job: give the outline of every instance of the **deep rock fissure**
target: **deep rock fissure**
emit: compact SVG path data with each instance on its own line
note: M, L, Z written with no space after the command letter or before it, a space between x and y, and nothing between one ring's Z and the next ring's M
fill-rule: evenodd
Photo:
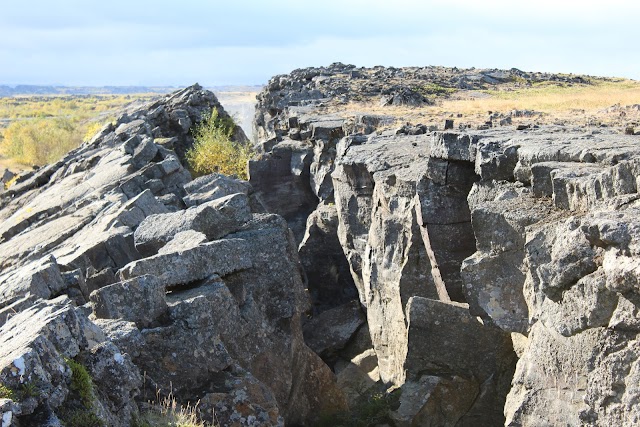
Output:
M367 128L368 134L348 134L349 120L316 116L312 106L302 108L286 104L287 92L268 88L261 94L256 124L263 141L260 161L278 165L279 186L296 189L286 206L295 206L300 194L313 194L319 201L315 212L308 216L306 234L298 250L309 277L315 277L309 271L337 271L339 263L348 266L366 319L373 352L377 360L376 374L384 384L410 390L419 389L427 401L437 402L444 390L464 389L469 391L453 413L447 412L447 422L469 422L480 419L486 422L499 424L503 421L502 409L515 364L515 357L508 334L492 326L483 326L467 310L467 295L460 270L464 260L477 252L470 208L467 199L474 185L482 177L476 172L475 159L469 153L476 149L477 138L455 132L411 135L373 132L375 127ZM316 308L305 334L306 341L331 364L341 383L341 366L361 363L358 357L350 359L337 345L348 350L352 341L317 344L320 335L336 333L326 328L318 328L314 318L323 319L323 310L334 315L334 320L325 319L337 327L349 325L340 315L344 301L318 302L323 286L335 295L342 285L328 274L314 284L310 278L309 288ZM484 372L479 365L442 361L419 344L422 340L435 341L440 331L424 327L422 317L439 317L454 324L448 335L456 336L471 323L478 323L477 334L483 339L455 337L456 342L442 342L442 350L451 359L459 353L475 358L478 351L485 351L493 369ZM269 201L268 179L259 167L253 167L250 182L263 199L268 210L281 210L283 191ZM308 173L292 160L288 164L281 159L294 159L299 152L313 153ZM332 216L337 224L318 233L318 219ZM288 212L292 229L302 222L294 214ZM342 257L318 257L325 250ZM267 107L272 101L281 107L275 111ZM393 415L401 423L403 409ZM338 240L327 238L332 232ZM423 350L426 357L417 356Z
M99 392L91 408L107 425L126 426L139 414L141 397L172 389L180 404L199 399L199 414L210 422L213 411L221 424L312 425L319 415L359 408L357 403L391 387L393 404L385 414L388 425L628 425L638 418L637 408L639 308L638 280L640 152L637 137L604 129L588 130L553 126L434 132L422 124L389 129L392 116L357 114L345 118L327 111L332 102L347 102L354 96L384 97L385 106L426 102L417 91L403 89L402 84L433 69L362 69L336 64L275 77L260 95L256 118L261 156L250 164L250 183L216 174L192 180L179 158L193 141L189 129L217 103L214 96L195 85L142 108L129 110L61 162L32 173L1 196L0 223L0 382L11 390L35 389L31 398L0 399L0 411L28 424L30 420L54 423L71 398L69 357L84 364ZM514 70L490 73L491 79L530 76ZM455 77L468 72L482 79L483 70L447 70Z

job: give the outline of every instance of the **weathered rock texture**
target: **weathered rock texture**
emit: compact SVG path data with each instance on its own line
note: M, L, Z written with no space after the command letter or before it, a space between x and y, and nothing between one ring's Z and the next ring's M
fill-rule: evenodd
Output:
M217 175L193 179L180 160L193 142L189 129L213 108L221 108L213 94L194 86L119 116L115 125L105 126L95 137L54 164L41 169L2 194L0 216L0 383L13 393L1 403L3 421L12 418L11 425L58 425L69 421L69 407L93 414L110 426L128 426L139 414L137 403L171 391L181 404L201 402L200 413L206 419L215 411L222 425L305 425L323 413L345 409L345 398L328 366L304 344L301 319L310 306L296 244L285 221L277 215L255 213L263 210L248 183ZM85 366L94 384L93 398L80 398L71 381L73 360Z
M400 405L391 416L397 425L633 425L640 422L637 405L638 356L637 352L638 316L638 227L640 155L639 138L612 130L571 129L557 126L520 130L507 127L471 132L431 131L408 125L397 131L375 131L384 118L360 116L339 119L321 108L335 98L345 102L356 97L386 96L383 89L404 71L413 77L429 69L360 69L335 63L330 67L299 70L272 79L259 98L256 122L263 156L251 167L250 182L269 210L282 213L299 236L301 261L316 273L308 281L318 312L338 310L343 301L331 301L322 295L348 294L353 287L338 274L348 267L367 321L367 329L378 367L374 370L384 384L399 387ZM367 348L358 359L339 339L357 319L356 312L348 322L341 313L325 332L331 339L317 332L325 313L318 314L305 327L306 340L342 374L357 384L366 384L365 373L374 371L371 367L359 369ZM384 100L413 103L417 98L406 91ZM267 170L277 170L277 180L268 177ZM341 382L352 398L353 389Z
M478 88L493 81L523 75L518 70L362 69L338 64L274 77L260 97L256 118L260 155L249 166L249 183L215 174L193 180L180 161L191 143L190 128L218 103L213 95L194 86L127 113L61 161L26 175L0 197L0 378L6 398L0 399L2 423L14 425L60 425L77 411L91 412L109 426L128 426L140 413L137 403L154 397L157 390L172 391L181 403L200 401L200 416L227 425L310 425L322 414L344 410L381 386L395 389L396 402L387 417L395 426L538 426L542 425L597 426L638 424L640 230L640 139L610 130L573 129L551 126L518 130L508 127L470 132L430 131L424 126L407 124L394 131L376 130L388 122L385 116L336 117L319 108L327 101L374 97L385 105L430 103L430 99L411 85L417 80ZM82 399L73 383L73 359L84 366L92 379L94 392Z

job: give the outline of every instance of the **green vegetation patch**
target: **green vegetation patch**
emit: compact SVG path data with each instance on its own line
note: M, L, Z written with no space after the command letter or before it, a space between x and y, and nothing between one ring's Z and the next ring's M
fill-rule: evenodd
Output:
M76 127L69 119L41 119L37 120L13 121L4 132L4 138L0 145L0 150L2 154L24 164L35 165L44 165L56 161L70 150L79 146L82 140L76 131Z
M21 401L28 398L32 397L36 397L40 394L37 387L35 383L31 382L27 382L20 385L18 389L13 389L1 383L0 384L0 398L10 399L14 401Z
M10 388L1 383L0 384L0 398L15 400L16 398L16 393Z
M77 393L83 405L87 407L91 406L94 400L93 385L91 377L85 367L81 364L71 359L67 359L66 362L72 371L71 385L70 386L71 391Z
M88 140L106 123L112 121L115 111L134 101L147 101L158 95L141 94L134 97L118 95L92 96L45 96L0 98L0 154L21 164L30 166L35 165L40 166L57 161L69 151L77 147L84 141Z
M196 175L200 176L216 172L240 178L247 179L247 163L254 154L250 143L239 143L231 140L236 126L232 119L220 117L218 110L213 108L210 115L203 120L193 131L195 142L192 148L187 151L186 158L192 171Z
M66 427L104 427L103 421L93 412L85 410L80 409L69 412L63 418Z
M415 90L424 96L444 96L449 95L457 91L453 88L445 87L435 83L429 83L416 87Z
M74 96L67 95L61 96L21 96L0 98L0 118L45 118L60 117L75 118L79 120L85 120L93 118L102 113L109 113L135 100L151 100L158 94L136 94L135 96L127 95L114 95Z
M85 367L81 364L71 359L64 359L72 372L70 386L69 388L70 392L66 402L62 407L59 414L66 427L104 427L104 423L96 414L93 408L95 401L94 386L90 375Z

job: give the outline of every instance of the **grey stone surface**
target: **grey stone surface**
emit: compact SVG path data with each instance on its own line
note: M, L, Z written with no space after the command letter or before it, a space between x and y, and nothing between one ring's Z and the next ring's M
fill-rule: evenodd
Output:
M420 425L445 426L470 425L468 420L463 417L472 406L479 392L477 384L454 375L450 378L425 375L417 380L405 383L400 392L399 405L398 409L391 412L391 416L396 426L415 426ZM481 424L486 425L493 425L489 419L482 419Z
M185 184L184 189L187 194L183 198L185 204L189 207L200 205L216 199L238 193L243 193L247 195L252 191L251 186L248 182L228 177L222 174L213 173L209 175L203 176L195 179L189 183Z
M227 393L209 393L202 398L198 407L198 411L203 419L209 422L215 422L221 425L253 426L258 425L263 426L284 427L284 420L279 411L276 400L269 388L263 383L257 380L249 372L241 372L237 376L227 375L225 379L225 386L231 390Z
M141 327L148 327L168 311L165 295L165 287L154 276L144 275L122 282L109 285L92 292L90 298L93 305L93 312L97 318L120 319L134 322Z
M359 69L339 63L326 67L303 69L272 79L260 95L255 124L266 163L254 165L255 169L281 161L278 188L296 187L295 194L315 194L320 201L316 212L288 204L287 220L298 227L306 217L309 240L300 247L303 256L327 253L333 239L325 233L318 239L319 217L330 203L335 203L338 224L335 230L366 313L369 332L382 380L407 391L393 421L402 425L502 425L506 416L507 425L634 425L638 419L635 409L635 336L638 331L638 272L635 213L638 208L639 146L637 136L621 134L620 129L525 125L516 130L509 126L511 117L535 117L535 111L513 111L506 117L494 112L489 119L505 127L486 126L480 131L424 133L426 126L407 124L395 130L375 131L384 121L344 116L342 130L347 136L335 144L330 133L340 125L335 113L326 114L326 106L343 106L353 100L378 100L382 92L389 103L404 90L401 86L426 73L433 80L449 74L440 68ZM469 303L455 309L453 318L433 331L444 342L437 348L455 348L453 352L430 353L435 347L426 348L431 329L407 327L407 302L422 297L447 302L451 300ZM511 347L507 337L511 336L520 360L508 400L509 375L480 384L478 379L497 366L482 355ZM493 84L511 78L543 78L540 74L455 69L456 87L469 89L479 84ZM280 155L295 146L314 152L308 178L296 181L290 157ZM513 371L516 357L510 352L499 359L503 373ZM358 370L348 363L352 356L338 359L335 367L355 374ZM334 259L324 271L334 271L339 264ZM327 185L325 171L332 171L332 186ZM315 128L327 130L312 137ZM312 242L328 245L323 248L314 247Z
M158 253L158 250L174 237L177 233L189 230L200 232L206 235L209 240L215 240L237 230L250 219L251 213L247 196L242 193L238 193L219 198L197 207L175 212L148 216L135 231L134 236L136 249L145 256L149 256Z
M166 286L184 284L203 279L213 274L226 275L233 272L249 268L253 265L250 253L250 244L246 240L234 238L221 240L203 244L190 249L176 252L159 254L130 263L123 267L119 272L119 277L123 280L145 275L154 275Z
M80 361L84 357L91 357L95 365L118 367L118 384L112 384L112 372L98 372L91 370L94 375L96 391L95 409L113 426L128 426L133 413L137 413L137 407L132 399L137 395L141 377L136 367L122 357L117 347L108 342L100 329L89 321L80 311L74 308L68 298L61 297L48 301L38 303L9 319L0 329L0 380L4 386L14 390L30 389L29 397L21 397L17 403L21 411L13 413L19 417L16 423L22 420L39 424L38 419L54 417L66 406L72 405L70 387L72 372L65 358L74 358ZM109 353L99 352L100 347L108 347Z
M321 203L308 218L304 237L299 247L299 256L307 276L307 288L310 293L316 314L343 304L350 301L358 299L358 293L351 275L350 267L345 257L337 232L338 223L336 204Z
M192 230L187 230L176 233L168 243L158 250L158 254L166 254L178 252L194 248L203 243L208 241L206 235L198 231Z
M461 377L464 386L475 392L458 402L463 405L456 409L467 423L480 422L492 425L500 425L503 419L501 408L509 388L516 356L513 351L510 336L496 328L484 325L469 313L468 308L464 304L438 301L420 297L412 297L407 305L408 331L408 341L405 365L409 380L416 380L416 375L426 372L439 376L454 375Z
M344 362L339 361L335 366L338 386L345 393L350 407L357 405L359 400L379 384L380 379L377 356L372 347Z
M169 322L163 326L141 331L146 351L140 351L134 362L147 372L150 379L161 388L171 387L182 396L196 396L204 388L213 393L211 405L232 399L234 393L214 381L239 367L249 372L258 381L267 386L277 402L278 411L267 410L278 419L278 415L291 422L313 419L321 411L339 410L346 405L343 394L336 388L335 380L328 367L304 344L300 318L309 305L302 283L302 278L293 240L283 219L274 215L256 217L231 238L201 245L197 249L217 244L219 249L228 243L241 242L244 246L244 255L251 263L232 274L213 275L205 280L193 282L187 287L174 287L167 297L169 308ZM206 251L198 253L204 265L211 262L211 256ZM220 251L222 256L230 251Z
M58 265L54 257L46 257L26 265L24 268L7 272L3 274L0 283L0 307L4 307L27 295L47 299L53 296L57 296L67 285L63 278Z
M249 180L256 194L262 201L269 212L276 213L284 217L296 236L296 240L300 242L303 238L307 217L316 207L318 199L309 186L310 178L310 166L313 159L313 150L311 146L297 141L285 140L278 144L269 152L264 154L258 159L249 161Z
M476 147L477 142L475 137L467 134L462 134L451 132L437 132L431 141L430 152L432 157L450 160L454 160L471 162L475 161Z
M543 219L551 214L552 206L549 200L540 200L534 199L528 189L509 183L490 182L475 184L469 196L470 207L472 208L472 224L476 241L477 252L465 260L461 266L466 301L469 303L471 313L482 317L484 321L492 323L506 331L526 333L529 326L529 313L523 291L525 276L523 269L525 254L524 248L526 227Z
M397 425L587 425L637 425L637 335L640 330L638 188L640 169L638 137L606 128L572 129L563 126L495 127L477 131L428 134L429 126L411 123L392 130L386 117L326 115L320 108L359 99L416 100L406 82L447 77L455 87L475 88L514 77L537 80L538 76L517 71L361 68L336 64L273 78L258 99L259 156L250 164L251 185L215 175L194 181L180 162L193 142L190 130L217 102L212 94L193 86L141 107L132 107L88 142L55 163L25 175L0 196L0 366L2 381L19 388L23 369L31 373L49 400L33 397L0 404L24 425L36 419L61 424L56 410L67 403L69 371L62 356L85 361L95 374L100 396L95 409L106 425L125 425L137 409L132 400L140 383L135 371L147 372L147 392L173 387L181 401L206 400L207 410L215 408L230 417L245 414L272 425L310 425L321 412L345 409L345 394L353 403L355 388L371 388L378 382L399 389L399 406L390 414ZM347 318L335 335L321 336L340 380L304 342L301 317L315 314L317 321L342 299L319 298L319 288L343 296L349 271L366 315L366 326ZM228 206L231 225L213 229L224 220L194 219L211 205L225 204L229 196L240 204ZM90 307L77 308L92 290L105 297L101 308L115 319L86 320ZM120 278L139 282L145 273L158 277L158 288L133 287L129 292L109 274L119 270ZM137 251L135 234L148 234L152 249ZM106 390L111 371L124 380ZM278 212L285 216L250 215L250 210Z
M294 243L284 221L277 217L252 217L250 206L263 210L248 183L217 175L194 181L180 162L194 142L190 128L214 107L228 117L213 95L196 85L143 105L132 106L85 144L67 154L62 160L25 176L0 197L0 382L15 390L21 390L26 382L36 395L0 403L2 415L17 425L63 425L66 409L78 406L76 393L70 390L71 371L64 358L72 358L86 367L93 379L96 397L91 409L106 426L130 426L142 401L172 390L180 403L203 401L203 407L234 419L242 414L250 425L258 421L274 425L311 423L321 413L346 409L346 402L329 368L304 343L300 318L310 308ZM152 253L139 253L134 244L134 235L164 230L155 239ZM247 141L238 127L234 139ZM238 233L235 238L219 239L230 233ZM84 304L92 291L92 305ZM175 215L176 221L161 221ZM85 318L90 313L95 324Z
M354 301L353 303L347 304L325 311L306 322L303 327L303 331L306 344L326 361L331 359L338 351L343 349L358 329L365 321L365 317L361 310L359 303Z

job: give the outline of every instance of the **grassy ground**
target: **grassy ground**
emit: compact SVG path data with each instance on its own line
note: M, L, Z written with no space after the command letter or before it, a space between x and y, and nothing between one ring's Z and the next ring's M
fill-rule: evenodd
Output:
M130 103L147 101L159 95L153 94L135 94L137 95L47 96L21 96L0 98L0 168L7 167L14 171L26 170L35 165L40 166L55 161L71 149L75 148L84 140L90 139L101 126L113 120L117 111Z
M27 118L39 118L72 117L79 120L92 119L101 116L106 117L121 107L135 100L142 99L150 99L158 94L136 94L134 95L123 95L63 96L21 96L0 98L0 118L6 119Z
M75 148L84 140L90 139L104 124L114 120L118 110L132 103L147 102L159 94L132 94L130 95L56 95L20 96L0 98L0 170L8 168L15 172L30 169L33 165L41 166L55 161L71 149ZM228 111L235 116L250 136L251 122L253 117L256 92L244 91L217 92L218 97Z
M584 125L604 124L619 127L640 126L640 82L622 79L608 79L606 80L595 80L589 84L573 84L546 82L525 86L514 84L501 86L494 90L478 91L458 91L445 98L440 98L435 106L413 107L381 107L376 100L369 102L358 102L330 108L336 113L346 116L362 113L389 115L396 117L396 124L405 122L440 125L448 118L454 118L458 124L462 123L474 126L484 123L490 115L506 117L514 110L528 110L534 113L518 119L512 116L513 123L526 122L543 124L554 123Z

